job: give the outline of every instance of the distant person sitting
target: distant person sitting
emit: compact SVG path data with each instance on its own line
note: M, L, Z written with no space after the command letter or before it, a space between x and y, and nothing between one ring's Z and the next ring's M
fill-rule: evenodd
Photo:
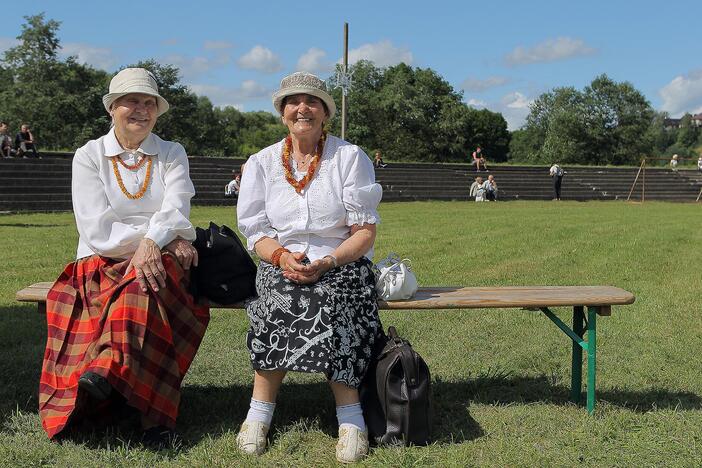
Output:
M670 166L673 171L677 171L678 160L678 156L679 155L675 154L672 157L671 161L670 159Z
M235 170L232 171L234 177L225 187L225 197L230 197L237 198L239 194L239 191L241 179L241 174Z
M702 172L702 157L701 155L698 159L697 163L698 171L701 172Z
M381 156L381 152L379 150L375 152L374 164L375 168L383 168L387 166L387 165L383 160Z
M15 140L15 147L17 152L17 156L27 158L26 154L30 151L35 159L39 157L36 150L36 143L34 137L28 124L21 124L21 131L16 135Z
M487 180L484 182L483 187L485 190L485 199L488 201L497 201L497 195L498 189L493 175L489 175Z
M12 156L12 143L11 138L7 135L8 129L8 124L3 121L0 124L0 153L2 157L11 158Z
M476 165L476 171L480 173L480 167L483 166L483 169L487 171L486 163L486 159L484 157L480 146L479 145L472 154L472 165Z
M477 176L470 188L469 196L475 199L476 202L480 202L485 201L485 188L484 183L482 177Z
M549 174L553 179L553 200L561 200L561 191L562 179L565 173L565 171L556 163L554 163L549 170Z

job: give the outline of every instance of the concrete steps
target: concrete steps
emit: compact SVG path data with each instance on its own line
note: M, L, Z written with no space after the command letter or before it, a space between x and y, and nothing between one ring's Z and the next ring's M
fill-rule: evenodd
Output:
M548 168L541 166L493 166L490 171L477 173L469 166L458 164L395 163L376 171L376 179L384 188L383 201L444 200L469 200L468 190L475 177L479 175L485 179L492 173L499 187L498 199L503 200L548 200L552 198L552 180L548 175ZM52 157L45 155L44 159L0 159L0 211L62 211L71 209L71 154L67 153ZM563 181L562 198L573 200L625 200L639 168L590 167L566 168L567 173ZM223 196L224 185L231 179L231 171L240 167L242 159L194 157L190 159L190 173L197 193L193 200L193 205L234 205L234 200ZM702 185L702 173L690 169L674 172L664 167L646 170L646 200L694 201ZM631 198L640 199L641 177Z

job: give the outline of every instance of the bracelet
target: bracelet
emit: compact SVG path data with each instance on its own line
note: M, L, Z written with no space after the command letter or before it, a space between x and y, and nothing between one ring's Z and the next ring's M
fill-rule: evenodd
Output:
M338 266L338 262L337 258L333 255L329 254L330 255L327 255L323 258L329 258L331 259L333 264L333 268L337 268Z
M280 247L274 251L271 257L271 264L277 267L281 266L280 265L280 259L283 253L290 253L290 251L284 247Z

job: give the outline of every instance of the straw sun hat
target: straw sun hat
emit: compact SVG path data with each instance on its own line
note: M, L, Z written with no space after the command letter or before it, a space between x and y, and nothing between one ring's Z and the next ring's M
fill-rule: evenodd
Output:
M157 116L164 114L169 108L169 104L163 97L159 95L157 83L152 73L145 69L141 68L125 68L115 75L110 82L109 93L103 96L103 103L108 114L114 101L123 96L133 93L145 94L153 96L157 99L158 111Z
M312 74L304 72L296 72L282 79L280 85L280 89L273 94L272 99L273 104L276 110L282 115L282 107L284 98L298 94L306 94L314 96L322 100L325 104L329 112L329 119L333 118L336 108L333 98L328 94L324 81Z

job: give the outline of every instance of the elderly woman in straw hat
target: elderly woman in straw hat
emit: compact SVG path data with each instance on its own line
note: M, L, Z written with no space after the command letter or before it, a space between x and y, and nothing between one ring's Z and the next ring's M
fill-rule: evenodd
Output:
M327 134L323 126L335 114L335 103L326 90L324 82L314 75L298 72L284 78L273 98L273 104L290 133L285 139L248 158L240 189L238 213L239 228L247 239L248 247L261 258L257 279L258 298L246 305L251 326L247 342L255 375L251 406L237 439L239 447L245 452L259 454L264 451L279 388L287 371L316 372L326 375L335 398L339 430L336 459L343 462L357 461L368 452L367 432L359 400L358 387L367 369L374 344L382 332L378 312L374 273L371 262L382 189L375 181L373 165L367 155L357 146Z
M195 303L187 288L190 267L197 264L197 253L190 242L196 235L189 218L190 200L194 194L185 151L180 144L162 140L151 132L159 116L169 109L169 103L160 95L153 75L142 68L126 68L113 77L103 103L114 124L107 134L76 150L72 165L72 194L74 213L79 237L76 261L68 264L51 289L47 298L48 337L39 388L39 406L42 425L50 438L86 419L109 418L123 408L139 411L146 442L162 442L172 435L180 402L180 386L204 334L209 318L209 308Z

